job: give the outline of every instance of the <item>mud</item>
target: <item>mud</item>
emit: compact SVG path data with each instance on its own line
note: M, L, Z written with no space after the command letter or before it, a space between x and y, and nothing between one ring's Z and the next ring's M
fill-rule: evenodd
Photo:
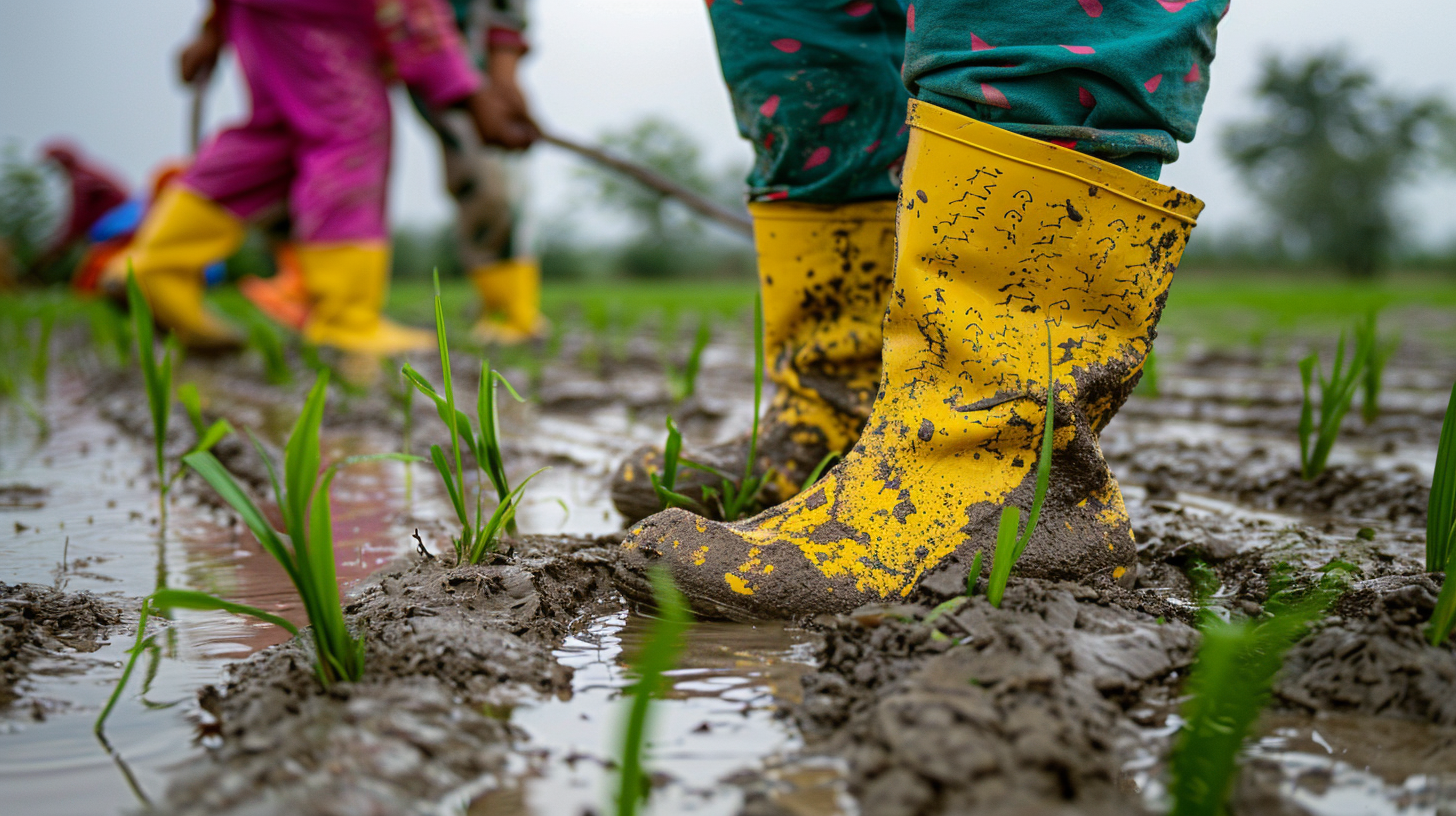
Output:
M927 625L929 610L963 592L966 565L952 561L925 579L905 605L807 621L793 641L817 655L732 698L710 688L721 671L759 672L787 648L761 649L734 624L703 624L701 649L688 649L673 700L702 694L719 708L684 725L658 761L728 750L734 725L774 708L786 737L772 750L747 748L702 770L659 776L658 808L749 814L1129 814L1166 811L1166 758L1177 729L1181 687L1197 650L1195 583L1211 580L1211 604L1229 615L1260 615L1274 575L1294 584L1315 582L1334 561L1348 571L1348 586L1325 619L1291 651L1232 803L1235 814L1436 813L1456 802L1455 648L1429 648L1422 633L1442 577L1424 574L1422 553L1429 450L1440 422L1434 397L1451 358L1417 354L1392 364L1386 414L1368 428L1352 416L1327 474L1307 483L1296 475L1297 380L1262 356L1191 354L1162 360L1162 397L1135 396L1102 439L1112 470L1124 486L1139 562L1131 587L1013 579L1002 610L974 598ZM624 658L598 655L584 686L580 658L610 631L641 631L619 594L619 518L609 512L608 478L622 457L645 442L660 442L663 415L671 410L691 442L706 447L747 430L748 337L720 338L708 347L698 397L675 407L663 385L660 349L639 335L615 348L572 333L557 358L536 369L508 369L512 382L537 398L530 406L502 400L506 458L516 478L546 464L553 479L522 526L536 531L559 495L572 505L571 525L592 535L524 536L491 564L456 569L443 557L450 525L428 470L415 469L416 503L394 521L418 529L435 558L413 555L378 572L349 596L347 617L370 645L364 680L322 689L306 640L276 644L184 688L201 692L163 717L192 719L201 749L173 748L153 792L158 813L579 813L583 802L604 802L596 790L551 796L550 786L598 784L612 757L598 746L547 755L533 722L568 731L615 697ZM130 610L148 589L121 583L116 598L0 583L0 695L20 691L43 660L48 672L86 665L76 654L130 642ZM221 376L189 363L179 381L198 381L206 413L255 430L274 454L308 383L268 388L248 365ZM334 394L325 426L382 448L401 448L406 424L399 403L385 394ZM88 391L76 401L94 407L121 435L149 444L150 420L134 374L89 372ZM216 453L259 496L266 495L266 471L249 444L234 437ZM54 496L18 481L0 488L0 507L26 525ZM449 440L432 407L416 398L410 424L414 452ZM225 517L205 486L191 476L178 483L179 501ZM474 388L479 360L461 353L454 372L463 393ZM180 410L167 449L175 458L192 440ZM122 475L145 483L149 461ZM511 715L533 705L543 713L534 720ZM528 797L531 777L549 788Z
M177 814L271 812L353 814L429 812L438 801L489 775L501 772L520 733L503 720L481 712L508 708L523 698L569 693L571 671L553 658L552 647L578 618L609 602L613 592L602 567L608 541L532 538L517 542L520 556L495 565L448 568L436 557L381 572L346 606L346 617L368 644L367 672L360 682L322 688L314 676L309 645L299 638L235 665L225 686L204 688L198 697L218 747L180 771L156 812Z
M805 733L850 762L850 788L866 813L906 816L928 813L1132 813L1139 807L1120 781L1121 756L1137 738L1125 713L1154 688L1170 683L1191 660L1198 639L1191 627L1100 603L1099 593L1089 588L1027 581L1011 589L999 611L980 597L925 627L911 610L866 610L835 620L828 630L822 670L806 679L806 701L793 712Z
M102 644L110 631L122 623L124 616L119 607L88 592L66 593L54 588L33 584L8 585L0 581L0 710L13 705L23 694L23 685L33 663L46 658L61 659L63 655L93 652ZM44 718L43 708L34 707L30 716Z

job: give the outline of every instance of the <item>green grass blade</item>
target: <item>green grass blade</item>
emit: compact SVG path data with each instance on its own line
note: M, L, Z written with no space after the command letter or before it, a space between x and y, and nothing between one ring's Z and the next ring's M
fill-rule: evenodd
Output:
M285 523L296 547L306 536L304 532L308 508L321 465L320 432L329 379L328 371L320 371L309 393L304 406L287 440L284 457L285 511Z
M1302 478L1309 479L1313 478L1311 471L1311 440L1314 432L1313 405L1311 397L1311 388L1314 369L1318 362L1318 355L1314 354L1302 359L1299 364L1303 395L1298 430L1300 448Z
M1045 496L1048 490L1054 437L1054 400L1055 384L1052 337L1050 323L1047 323L1048 374L1046 411L1033 500L1028 517L1025 530L1018 541L1012 560L1018 560L1024 552L1038 523Z
M975 555L967 575L966 597L974 596L976 586L982 571L984 551L978 550Z
M336 467L330 467L316 487L311 498L308 526L309 543L307 548L308 574L311 586L308 590L300 586L300 595L312 592L313 604L318 617L310 617L321 658L328 657L341 679L354 680L359 679L350 671L349 656L353 647L343 616L335 564L329 491L337 471Z
M1247 622L1227 623L1213 616L1205 616L1202 644L1189 682L1191 696L1182 713L1186 724L1180 735L1171 761L1173 804L1172 816L1221 816L1237 771L1237 757L1244 739L1269 698L1272 681L1281 666L1285 652L1306 633L1310 622L1321 616L1335 593L1313 592L1308 598L1282 608L1278 613L1256 625Z
M1437 456L1428 503L1427 529L1426 568L1429 573L1446 569L1451 553L1456 550L1456 542L1451 531L1456 521L1456 386L1453 386L1443 421L1437 449ZM1447 584L1453 583L1448 575Z
M683 642L683 636L692 621L686 602L665 569L655 565L649 576L653 588L658 614L634 668L638 679L623 693L631 693L632 700L623 728L622 751L618 766L620 770L614 808L616 816L635 816L648 788L642 755L649 726L653 698L662 696L665 687L664 674L674 666Z
M459 519L462 524L468 525L469 521L461 493L452 475L450 467L440 446L436 444L431 446L430 451L431 459L445 484L450 499Z
M666 427L668 435L664 448L664 464L663 471L658 481L662 489L670 493L674 492L679 468L679 461L682 445L682 436L672 417L668 416L666 420Z
M1456 546L1450 550L1444 571L1445 577L1427 632L1429 640L1433 646L1441 646L1456 627ZM1456 536L1456 523L1448 531L1448 535Z
M192 590L164 589L153 594L152 601L157 607L169 609L185 609L201 611L221 611L249 616L284 629L294 636L298 635L298 628L286 619L251 606L227 601L209 594Z
M139 615L136 638L133 647L127 652L130 656L117 683L117 685L108 699L93 726L93 732L99 736L103 731L105 722L118 702L139 658L144 651L147 640L145 632L150 612L151 600L148 598L143 600Z
M437 414L448 428L450 424L449 412L454 409L455 423L459 438L463 440L467 448L478 461L482 461L482 456L478 444L471 431L469 418L462 411L452 408L451 402L434 390L427 380L407 363L402 370L405 377L423 394L432 400L436 407Z
M228 436L234 433L234 429L226 419L220 419L204 430L191 452L208 451Z
M992 605L999 608L1014 561L1014 554L1017 543L1017 534L1021 519L1021 510L1013 506L1003 507L998 528L995 550L993 554L987 596Z
M840 453L831 451L822 458L802 484L800 493L806 491L816 483L823 475L832 463L841 458Z
M283 493L272 458L268 454L259 439L248 428L247 433L250 441L256 453L265 466L273 492L275 502L281 509L283 502Z
M470 563L478 563L484 553L495 549L497 540L501 532L510 530L525 488L535 477L549 468L541 468L526 477L497 507L483 527L483 532L476 540L470 552Z
M263 514L216 458L210 452L197 452L184 457L184 463L198 473L241 518L266 551L282 565L293 583L298 584L299 578L293 555Z
M206 427L202 414L200 393L194 383L183 383L176 388L176 398L182 405L191 423L195 433L199 438L203 436Z

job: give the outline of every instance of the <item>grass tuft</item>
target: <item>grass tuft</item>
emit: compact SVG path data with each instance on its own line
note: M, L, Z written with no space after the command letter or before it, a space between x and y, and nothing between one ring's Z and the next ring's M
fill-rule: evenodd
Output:
M631 704L624 722L618 786L615 797L615 813L619 816L634 816L650 791L649 779L644 770L643 755L646 736L649 729L653 699L662 697L669 682L665 675L673 668L683 644L683 636L692 622L692 616L683 597L664 568L655 565L649 574L658 616L654 621L635 666L636 681L623 691L631 697Z
M276 531L259 509L212 453L200 451L183 458L237 512L265 550L280 563L299 594L309 619L316 659L315 670L320 681L325 687L339 681L356 681L363 675L365 642L351 634L344 619L336 572L329 492L339 469L356 463L381 460L410 461L415 459L401 454L377 454L345 458L322 470L320 437L329 381L328 373L320 373L285 444L282 480L273 462L256 438L251 440L267 468L284 529Z
M1363 420L1367 425L1373 423L1380 415L1379 399L1383 386L1383 376L1386 365L1399 347L1400 341L1398 337L1379 337L1377 311L1371 310L1361 322L1355 326L1357 347L1362 344L1370 348L1370 355L1364 370L1362 381L1362 400L1361 411Z
M1312 354L1299 362L1303 396L1298 432L1300 441L1301 475L1306 480L1316 479L1326 468L1328 458L1338 436L1342 422L1350 407L1354 396L1374 350L1375 336L1373 327L1368 331L1356 330L1354 349L1347 368L1345 364L1346 335L1341 333L1330 376L1326 378L1320 369L1318 353ZM1316 428L1314 401L1311 397L1311 385L1318 370L1319 420Z
M1174 805L1170 816L1221 816L1237 771L1237 758L1249 730L1269 700L1272 683L1287 650L1307 633L1309 625L1320 617L1345 584L1339 570L1330 570L1317 587L1279 592L1265 604L1266 617L1258 621L1224 621L1209 610L1199 616L1203 639L1187 688L1192 694L1181 711L1185 722L1174 749L1171 766Z
M1456 386L1453 386L1443 422L1428 504L1427 523L1426 568L1428 572L1444 571L1445 575L1442 587L1427 634L1433 646L1440 646L1456 628L1456 561Z
M496 385L503 385L515 400L525 402L507 380L486 361L482 362L477 394L477 423L473 424L468 416L456 406L443 307L441 302L437 270L435 278L435 317L444 393L437 392L425 377L407 363L402 370L407 382L436 404L437 413L450 431L452 462L440 445L431 445L430 458L440 476L462 528L461 534L453 541L458 563L478 563L487 553L496 551L501 535L515 533L515 517L525 486L546 468L535 471L513 489L507 480L500 443ZM466 448L470 451L476 463L475 495L472 502L463 462ZM484 511L484 493L487 482L495 489L497 503L495 510L488 517Z

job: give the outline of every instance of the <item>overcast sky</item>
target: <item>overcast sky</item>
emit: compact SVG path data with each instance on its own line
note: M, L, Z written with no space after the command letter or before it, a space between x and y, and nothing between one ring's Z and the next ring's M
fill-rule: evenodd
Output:
M175 80L175 53L202 13L200 0L0 0L0 143L17 142L27 153L48 136L69 135L137 185L160 159L184 153L188 95ZM748 149L736 136L702 0L535 0L526 82L543 123L566 134L589 137L652 114L669 117L700 140L713 165L747 164ZM1163 180L1203 197L1209 205L1202 223L1219 231L1257 222L1257 212L1218 150L1217 137L1227 124L1249 115L1250 89L1264 53L1292 53L1342 43L1386 84L1409 93L1441 92L1456 101L1456 68L1449 45L1456 28L1456 3L1451 0L1237 0L1220 29L1219 51L1198 141L1183 147L1183 159L1165 170ZM433 143L409 109L396 104L395 172L390 211L399 223L436 224L449 217ZM531 208L538 215L578 214L588 226L610 223L573 202L572 161L543 146L525 164L532 185ZM1447 175L1423 184L1405 203L1426 241L1456 241L1456 176ZM246 97L230 62L216 81L208 101L207 120L212 127L242 115Z

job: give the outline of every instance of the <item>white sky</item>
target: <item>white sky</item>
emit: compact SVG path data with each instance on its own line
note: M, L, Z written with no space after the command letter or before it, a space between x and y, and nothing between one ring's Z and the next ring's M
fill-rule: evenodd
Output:
M184 152L188 96L174 78L175 53L202 13L200 0L0 0L0 144L17 141L27 153L48 136L69 135L138 185L159 160ZM716 61L703 0L535 0L531 37L535 45L525 76L542 123L565 134L588 138L654 113L671 119L699 139L713 164L747 163L748 149L737 137ZM1220 31L1220 49L1198 140L1183 148L1183 159L1165 169L1163 179L1207 200L1204 225L1221 231L1256 222L1258 215L1218 150L1217 137L1226 125L1248 115L1249 91L1265 52L1293 52L1344 42L1357 59L1374 68L1383 83L1410 93L1440 91L1456 102L1450 40L1456 29L1456 3L1449 0L1236 0ZM408 108L398 104L391 214L400 223L432 224L450 217L433 142ZM612 224L610 218L574 201L573 162L543 146L526 162L534 213L579 215L588 231ZM1445 175L1422 184L1406 203L1421 235L1428 241L1456 241L1456 176ZM230 62L221 74L208 101L207 122L213 127L243 114L246 98Z

